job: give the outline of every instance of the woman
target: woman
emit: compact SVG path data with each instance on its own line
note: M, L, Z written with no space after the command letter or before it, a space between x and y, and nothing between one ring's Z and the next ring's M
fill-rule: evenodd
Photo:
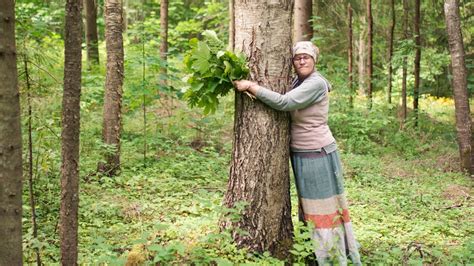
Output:
M360 258L348 212L348 205L344 193L342 169L335 140L327 124L329 105L328 93L332 87L328 81L319 73L315 69L319 51L311 42L305 41L296 43L293 48L293 65L297 74L290 91L283 95L265 88L252 81L244 80L236 81L235 86L240 92L247 91L272 108L283 111L290 111L291 117L291 158L300 203L303 209L305 220L313 223L315 227L312 236L315 242L315 252L319 265L325 265L336 257L340 265L346 265L348 255L355 265L361 265Z

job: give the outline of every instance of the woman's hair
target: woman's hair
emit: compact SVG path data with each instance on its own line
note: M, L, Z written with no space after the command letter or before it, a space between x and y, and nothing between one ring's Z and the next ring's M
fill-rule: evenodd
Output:
M315 46L312 42L308 41L301 41L294 44L292 51L293 58L294 57L299 54L307 54L313 57L313 58L316 64L317 61L319 56L319 48Z

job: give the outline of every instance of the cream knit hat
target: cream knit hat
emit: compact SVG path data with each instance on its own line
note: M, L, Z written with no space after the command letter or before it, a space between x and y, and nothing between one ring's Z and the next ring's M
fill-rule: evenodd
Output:
M317 62L318 57L319 53L319 49L313 44L309 41L301 41L294 44L292 51L294 57L299 54L307 54L313 57L314 61Z

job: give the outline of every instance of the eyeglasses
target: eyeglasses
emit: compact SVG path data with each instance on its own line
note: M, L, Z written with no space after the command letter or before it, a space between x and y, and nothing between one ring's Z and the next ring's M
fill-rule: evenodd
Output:
M302 60L306 62L307 61L311 59L312 59L312 57L308 55L304 55L300 56L295 56L293 59L294 62L298 62Z

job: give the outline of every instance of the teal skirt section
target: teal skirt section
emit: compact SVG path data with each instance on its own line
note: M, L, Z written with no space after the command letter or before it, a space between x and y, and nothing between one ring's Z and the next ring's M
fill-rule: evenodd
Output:
M323 199L344 193L343 178L343 171L338 151L337 150L328 154L327 155L323 149L321 152L292 152L291 156L291 160L295 177L299 197L309 199Z
M332 265L335 263L339 265L347 265L350 258L353 265L361 265L360 255L358 251L359 247L355 237L347 208L347 202L344 194L343 175L343 171L338 151L336 150L327 154L323 148L321 151L291 151L291 160L300 204L302 204L303 215L305 220L313 222L315 226L312 235L312 239L315 245L315 254L319 265ZM335 213L327 212L333 209Z

